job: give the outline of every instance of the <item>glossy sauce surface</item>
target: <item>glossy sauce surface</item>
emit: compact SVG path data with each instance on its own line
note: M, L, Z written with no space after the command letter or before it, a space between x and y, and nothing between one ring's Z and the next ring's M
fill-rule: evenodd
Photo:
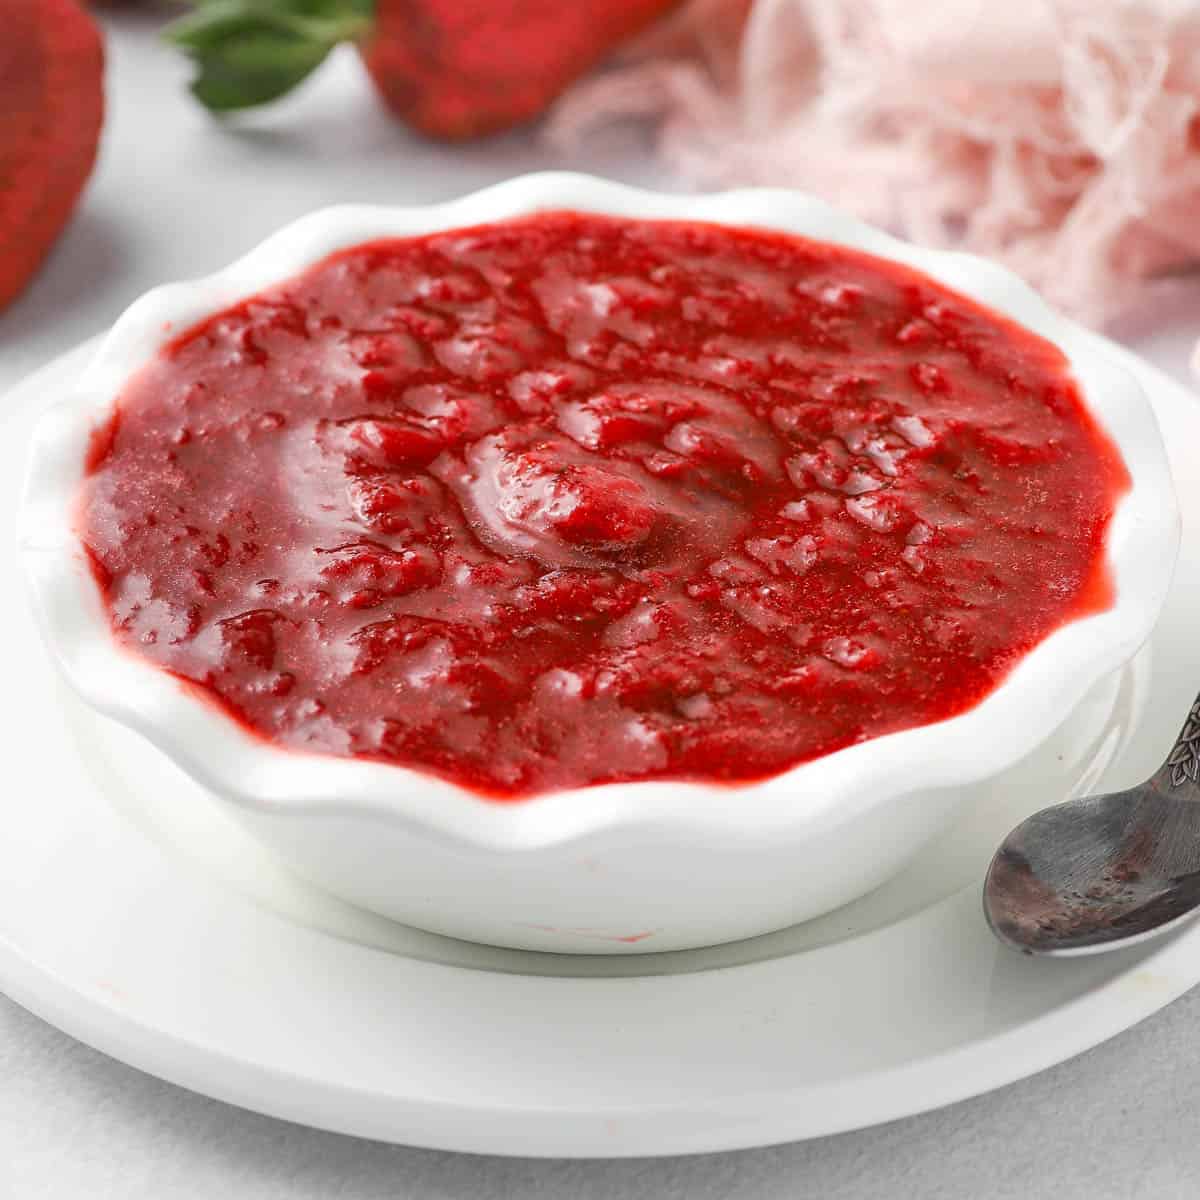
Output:
M912 271L852 251L759 231L550 213L484 227L355 247L185 332L132 379L90 452L78 523L118 639L131 650L201 687L248 728L286 747L384 760L435 772L500 800L620 778L752 781L855 742L961 713L992 690L1020 656L1066 620L1108 603L1102 539L1127 477L1117 451L1088 416L1061 354L1049 344Z

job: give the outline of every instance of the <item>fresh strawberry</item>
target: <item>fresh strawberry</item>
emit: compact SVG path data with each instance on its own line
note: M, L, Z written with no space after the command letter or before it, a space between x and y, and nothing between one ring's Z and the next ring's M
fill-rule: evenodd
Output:
M445 138L469 138L536 118L573 81L619 44L673 6L674 0L379 0L373 33L365 45L364 58L376 86L391 109L421 131Z
M0 308L21 292L48 252L73 211L95 159L103 115L103 46L98 28L76 0L4 0L4 31L0 39Z
M679 0L194 0L195 10L173 26L169 34L198 64L193 90L204 104L219 112L265 103L287 92L318 66L337 42L355 42L375 84L388 106L407 123L434 137L462 139L497 131L536 117L573 81L619 43L674 6Z

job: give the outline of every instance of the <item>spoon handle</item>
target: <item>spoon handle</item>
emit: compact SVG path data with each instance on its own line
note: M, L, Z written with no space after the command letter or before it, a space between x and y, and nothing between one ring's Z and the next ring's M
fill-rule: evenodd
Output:
M1188 789L1200 800L1200 697L1192 705L1180 734L1164 766L1159 773L1159 781L1164 790Z

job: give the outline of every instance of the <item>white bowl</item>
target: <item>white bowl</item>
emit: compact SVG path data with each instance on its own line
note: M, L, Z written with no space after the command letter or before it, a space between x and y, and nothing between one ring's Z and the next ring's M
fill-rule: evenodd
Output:
M678 949L746 937L810 918L866 893L894 872L980 792L1065 726L1075 738L1099 735L1110 714L1115 678L1147 639L1165 598L1178 545L1178 516L1169 470L1154 414L1135 381L1012 274L978 258L911 247L802 194L764 188L701 196L661 195L578 175L552 173L524 176L446 204L411 207L338 207L297 221L221 272L150 291L122 314L70 396L46 413L35 434L20 522L20 544L46 640L69 680L90 705L138 730L224 801L238 818L301 873L337 895L402 921L468 939L525 948L586 952ZM1112 520L1107 547L1116 593L1112 608L1061 627L1031 651L985 701L953 719L861 743L739 789L662 781L608 784L506 804L491 803L438 777L386 764L288 752L255 738L161 670L118 648L70 522L88 439L131 374L179 330L234 301L296 274L333 251L371 239L420 234L556 208L771 228L852 247L912 266L1023 324L1064 350L1090 409L1121 450L1133 482Z

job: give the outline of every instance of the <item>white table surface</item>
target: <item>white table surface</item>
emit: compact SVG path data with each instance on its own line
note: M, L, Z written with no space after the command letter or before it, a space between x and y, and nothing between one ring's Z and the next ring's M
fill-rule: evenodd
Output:
M1153 1018L1087 1055L1029 1080L952 1108L867 1131L772 1149L700 1157L618 1162L567 1162L475 1157L393 1147L309 1130L213 1102L127 1068L70 1039L0 996L0 1200L168 1200L228 1196L243 1200L486 1200L614 1197L701 1200L818 1197L822 1200L970 1198L1170 1200L1200 1196L1200 988ZM329 202L435 200L523 171L567 164L662 187L634 138L613 139L582 163L563 163L525 135L457 151L420 143L380 113L351 55L337 59L295 98L235 128L216 126L185 95L186 68L155 39L156 18L127 12L109 17L109 116L101 162L80 211L47 267L23 299L0 316L0 390L109 323L130 300L155 283L208 271L240 253L286 220ZM1127 342L1182 380L1189 337L1200 335L1200 287L1180 304L1124 330Z

